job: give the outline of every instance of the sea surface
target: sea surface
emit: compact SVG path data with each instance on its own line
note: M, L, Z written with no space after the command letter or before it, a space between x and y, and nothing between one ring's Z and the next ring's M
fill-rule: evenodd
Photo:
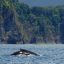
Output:
M22 45L18 44L20 45L16 45L12 44L14 45L4 44L0 44L0 64L64 64L64 45L60 44L54 45L56 44L52 44L46 45L44 44L40 45L42 44L38 45L34 45L36 44L31 45L29 44ZM41 56L12 56L9 54L13 54L12 53L19 50L20 48L29 50L34 52L40 55Z

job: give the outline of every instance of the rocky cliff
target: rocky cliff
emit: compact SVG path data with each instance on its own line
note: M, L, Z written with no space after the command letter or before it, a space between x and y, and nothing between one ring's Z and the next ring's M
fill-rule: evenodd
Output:
M17 18L14 5L13 4L14 1L12 0L13 1L9 0L0 0L0 41L6 43L12 44L16 44L17 42L21 40L21 35L19 31L17 23L19 23L17 19ZM15 0L15 2L16 2L16 1Z
M18 44L16 43L20 44L18 43L24 44L29 43L33 44L31 43L64 43L64 6L48 7L34 7L30 8L27 4L17 2L19 1L17 0L0 0L0 42L2 42L10 44Z

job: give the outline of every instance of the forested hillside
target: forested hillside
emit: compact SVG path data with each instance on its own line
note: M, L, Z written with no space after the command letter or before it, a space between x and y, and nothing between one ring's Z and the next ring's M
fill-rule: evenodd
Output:
M31 7L26 4L22 3L19 3L18 0L0 0L0 43L16 44L26 44L30 43L30 44L45 43L52 43L50 44L55 43L64 43L64 6L48 7Z

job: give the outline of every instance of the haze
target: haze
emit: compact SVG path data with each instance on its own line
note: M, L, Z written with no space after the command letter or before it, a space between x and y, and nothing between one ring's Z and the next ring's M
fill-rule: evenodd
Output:
M32 6L53 6L60 5L64 5L64 0L19 0L19 1L29 5Z

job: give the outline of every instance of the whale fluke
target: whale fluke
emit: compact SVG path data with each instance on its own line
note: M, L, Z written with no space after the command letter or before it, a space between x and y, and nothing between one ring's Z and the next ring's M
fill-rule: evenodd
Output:
M27 55L25 56L32 55L39 56L39 55L31 51L24 49L20 49L20 50L11 54L12 55Z

